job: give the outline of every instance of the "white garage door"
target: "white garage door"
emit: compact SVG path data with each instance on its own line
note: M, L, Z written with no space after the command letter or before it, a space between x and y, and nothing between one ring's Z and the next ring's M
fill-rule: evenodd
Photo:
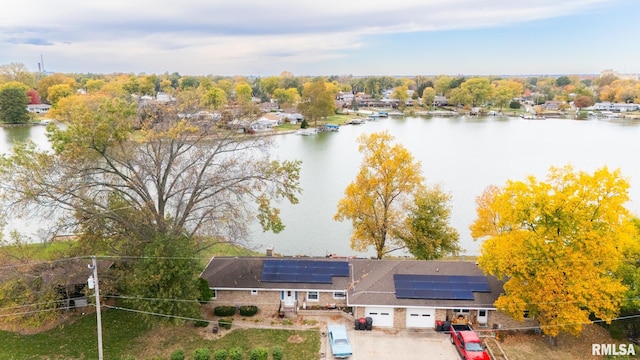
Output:
M406 328L435 328L435 309L419 308L407 308L406 313Z
M372 325L375 327L393 327L393 318L394 308L366 307L365 308L365 317L372 317Z

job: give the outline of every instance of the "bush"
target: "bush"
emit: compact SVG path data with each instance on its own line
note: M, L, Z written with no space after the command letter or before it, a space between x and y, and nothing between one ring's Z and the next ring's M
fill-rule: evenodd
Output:
M509 105L509 108L514 109L520 109L521 107L521 103L518 101L511 101Z
M252 350L250 354L250 359L253 360L267 360L268 358L268 349L263 347L259 347L252 349Z
M232 316L234 315L236 311L236 307L234 306L219 306L214 308L214 314L217 316L225 317L226 316Z
M206 320L198 320L194 322L194 326L197 327L207 327L209 324L210 323Z
M197 285L199 293L198 299L201 304L204 304L208 302L213 296L213 290L210 289L209 286L208 282L204 279L202 278L198 278Z
M309 127L309 125L306 119L303 119L301 123L301 129L305 129Z
M245 306L241 306L239 309L239 311L240 315L249 317L250 316L254 316L258 311L258 310L257 306L252 305L249 305Z
M199 348L194 351L193 356L194 360L209 360L210 358L210 352L208 348Z
M233 319L229 318L221 318L223 319L219 319L218 324L219 328L228 329L229 329L232 327L232 323Z
M227 358L227 353L226 349L219 349L214 352L214 360L226 360Z
M185 355L183 350L182 349L178 349L178 350L173 351L170 356L170 360L183 360L185 359Z
M282 347L277 346L272 349L272 356L273 360L282 360L283 358L283 351Z
M229 350L229 360L242 360L243 358L243 353L241 348L236 347Z

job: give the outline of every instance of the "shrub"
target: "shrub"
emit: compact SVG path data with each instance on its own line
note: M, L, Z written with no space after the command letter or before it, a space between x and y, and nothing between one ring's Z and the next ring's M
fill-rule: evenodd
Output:
M272 356L273 360L282 360L283 358L283 351L282 347L277 346L272 349Z
M208 302L213 296L213 290L210 289L209 286L208 282L204 279L202 278L198 278L197 285L199 293L198 300L201 304L204 304Z
M252 349L252 350L250 354L250 359L253 360L267 360L268 358L268 349L263 347L259 347Z
M509 108L514 109L520 109L521 107L521 103L518 101L511 101L509 105Z
M185 355L183 350L182 349L178 349L178 350L173 351L170 356L170 360L183 360L185 359Z
M193 356L194 360L209 360L210 358L210 352L208 348L199 348L194 351Z
M232 323L233 319L229 318L221 318L223 319L219 319L218 324L219 328L228 329L229 329L232 327Z
M232 306L219 306L214 308L214 314L217 316L223 316L221 317L228 316L232 316L234 315L236 311L236 307Z
M241 306L239 309L239 311L240 315L249 317L250 316L254 316L258 311L258 310L257 306L252 305L249 305L245 306Z
M227 353L226 349L219 349L214 352L214 357L213 355L214 360L226 360L227 358Z
M209 321L202 319L204 320L198 320L194 322L194 326L197 327L207 327L209 325Z
M229 350L229 360L242 360L243 358L243 353L241 348L236 347Z

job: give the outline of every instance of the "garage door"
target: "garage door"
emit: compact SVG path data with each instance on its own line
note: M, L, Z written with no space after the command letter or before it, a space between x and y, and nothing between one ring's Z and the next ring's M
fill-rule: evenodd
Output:
M373 321L372 324L375 327L393 327L393 316L394 308L366 307L365 308L365 317L371 317Z
M435 328L435 309L421 308L407 308L406 315L406 328Z

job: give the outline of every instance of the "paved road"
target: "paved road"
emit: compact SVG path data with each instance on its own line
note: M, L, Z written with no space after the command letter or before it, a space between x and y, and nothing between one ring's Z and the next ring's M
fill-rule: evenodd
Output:
M383 359L422 360L426 359L441 360L456 360L460 358L457 352L450 342L448 334L400 332L396 334L389 334L382 330L364 331L356 331L352 329L348 329L348 334L352 345L353 355L349 360L376 360ZM326 358L333 359L328 342L325 348L327 352Z

